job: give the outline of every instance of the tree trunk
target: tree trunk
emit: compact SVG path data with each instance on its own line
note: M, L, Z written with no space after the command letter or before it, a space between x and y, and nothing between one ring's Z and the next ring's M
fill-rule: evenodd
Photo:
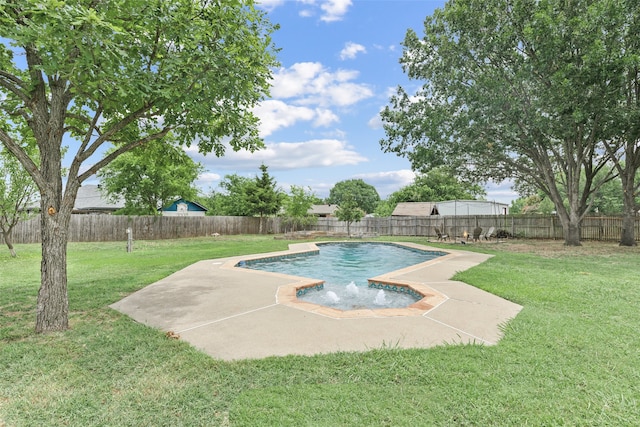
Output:
M15 258L17 255L14 248L11 237L10 233L5 233L3 236L6 244L9 250L11 257Z
M9 250L11 257L15 257L17 256L12 242L12 236L11 238L13 226L8 228L9 229L2 229L2 235L5 242Z
M567 246L581 246L580 231L580 223L575 221L570 221L565 225L563 225L564 233L564 244Z
M64 209L59 213L55 206L60 204L53 202L51 197L47 197L43 194L42 201L41 226L42 248L41 275L41 286L38 293L36 313L36 332L41 333L60 331L68 329L68 315L69 307L67 289L67 255L68 225L71 213L70 209Z
M636 246L637 244L635 237L635 212L636 208L634 194L634 182L633 178L634 174L629 174L622 178L623 186L623 218L621 234L620 246Z
M560 221L562 225L565 246L581 246L581 219L577 213L573 210L566 210L563 206L556 204L557 209Z

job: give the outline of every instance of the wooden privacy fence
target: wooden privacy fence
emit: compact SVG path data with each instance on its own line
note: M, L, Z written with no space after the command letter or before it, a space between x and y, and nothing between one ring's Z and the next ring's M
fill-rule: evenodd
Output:
M476 227L481 227L486 233L492 226L496 230L503 230L513 237L535 239L563 239L563 228L557 216L501 216L488 215L478 216L466 216L397 217L377 218L364 218L361 222L350 224L351 235L375 235L416 236L435 237L435 227L439 228L442 232L454 237L462 237L465 231L471 235ZM622 226L622 217L586 217L582 222L581 236L582 240L620 241ZM333 233L347 233L346 224L333 218L319 218L317 224L311 229ZM635 219L635 233L636 239L640 239L640 216Z
M155 240L210 236L216 233L221 235L258 234L260 229L260 218L252 217L221 216L201 217L157 216L134 216L130 217L118 215L72 215L69 230L69 242L127 241L127 229L130 229L134 240ZM12 234L14 243L40 243L40 217L36 218L17 224ZM279 218L263 218L263 233L279 233Z
M228 216L202 217L186 217L95 215L72 215L69 232L69 242L127 241L127 229L131 229L133 240L152 240L210 236L217 233L221 235L258 234L260 229L260 218ZM378 235L435 237L435 227L454 237L461 237L465 231L472 234L474 228L480 227L486 232L490 227L506 231L509 235L520 238L545 239L563 239L563 230L558 218L553 216L450 216L366 218L349 226L352 236L365 236ZM582 225L582 240L618 241L621 235L622 217L586 217ZM38 217L18 224L13 231L13 243L40 243L40 219ZM346 223L335 218L319 218L316 224L305 228L309 230L346 235L347 229ZM264 234L280 234L286 230L280 218L263 218L262 230ZM635 237L640 240L640 216L635 221Z

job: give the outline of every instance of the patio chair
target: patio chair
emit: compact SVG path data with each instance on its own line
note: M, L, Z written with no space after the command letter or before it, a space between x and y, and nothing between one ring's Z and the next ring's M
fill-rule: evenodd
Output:
M492 237L495 232L495 227L490 227L488 231L480 236L480 238L484 238L484 240L488 240Z
M482 228L480 227L476 227L473 231L473 241L475 242L479 240L482 232Z
M434 230L437 236L437 240L440 241L444 240L448 240L449 236L447 234L443 234L438 227L434 227Z

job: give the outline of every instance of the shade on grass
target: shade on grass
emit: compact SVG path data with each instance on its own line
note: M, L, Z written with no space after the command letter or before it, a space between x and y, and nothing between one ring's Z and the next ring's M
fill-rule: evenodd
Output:
M200 259L285 249L287 242L267 237L238 237L137 243L133 253L127 254L122 243L69 245L69 281L72 329L64 333L37 336L33 331L39 272L39 248L35 245L17 246L18 259L0 253L0 370L0 425L132 425L176 426L211 425L292 426L379 425L402 426L429 425L634 425L640 417L640 352L637 268L640 252L637 248L619 248L613 245L586 245L582 248L565 248L550 241L553 250L540 250L536 243L512 253L513 245L477 245L471 249L496 254L489 261L459 274L456 278L524 305L522 312L505 327L505 336L497 346L464 345L445 346L424 350L400 350L392 345L362 353L341 353L308 357L294 356L232 362L216 361L180 341L168 339L160 332L139 324L106 307L125 295ZM423 239L402 239L425 243Z

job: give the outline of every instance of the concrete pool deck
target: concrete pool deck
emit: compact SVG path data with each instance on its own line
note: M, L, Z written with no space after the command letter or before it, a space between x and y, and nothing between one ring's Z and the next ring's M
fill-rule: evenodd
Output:
M496 344L502 336L501 326L519 313L521 306L462 282L449 280L456 273L475 266L488 259L490 255L446 249L448 255L385 275L391 279L433 289L439 297L418 316L402 312L382 314L375 310L341 318L332 317L332 309L309 310L286 301L277 301L282 288L308 283L309 279L234 267L238 261L269 256L279 256L316 249L315 243L291 244L289 251L224 258L200 261L140 290L110 306L146 325L177 334L180 338L215 358L226 360L252 359L272 356L309 355L348 351L364 351L379 348L425 348L446 344L467 343ZM428 250L442 250L419 245L410 245Z

